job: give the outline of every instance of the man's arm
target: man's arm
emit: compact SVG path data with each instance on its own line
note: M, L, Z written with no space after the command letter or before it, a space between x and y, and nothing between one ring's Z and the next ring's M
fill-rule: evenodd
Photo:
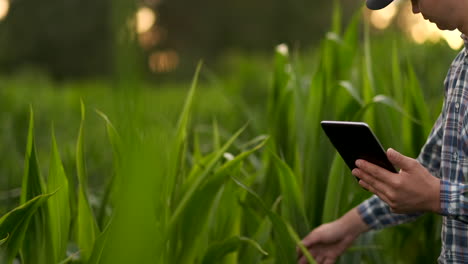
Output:
M376 195L373 196L361 203L357 208L361 218L370 228L375 230L393 226L409 222L416 220L420 216L424 214L422 213L404 214L394 213L388 205Z
M389 206L392 212L399 213L412 213L433 212L440 213L440 179L435 177L423 166L416 160L405 156L390 148L387 152L387 157L396 167L400 168L400 173L392 173L378 166L363 160L357 160L356 163L357 168L353 170L353 175L360 179L359 184L370 191L375 194Z
M322 225L315 229L306 237L301 241L318 263L334 263L337 259L352 243L361 233L365 232L370 229L363 221L356 208L354 208L338 219L332 222ZM298 263L303 264L307 263L307 259L302 254L300 250L298 250Z

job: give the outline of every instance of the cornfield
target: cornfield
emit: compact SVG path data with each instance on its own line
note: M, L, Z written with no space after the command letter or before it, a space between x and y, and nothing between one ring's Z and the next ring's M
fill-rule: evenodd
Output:
M392 147L407 155L416 157L441 107L442 97L428 98L408 57L400 56L399 42L386 43L386 52L373 53L369 31L357 14L345 29L341 29L340 12L336 9L331 31L325 36L308 72L302 72L301 64L291 56L286 45L279 45L275 51L271 82L263 97L256 98L261 107L249 105L253 99L243 99L240 94L221 95L216 89L199 88L204 69L200 63L183 103L180 94L139 87L132 90L114 90L91 85L77 89L55 89L39 82L37 104L27 108L30 88L13 80L4 82L5 89L0 90L0 107L4 145L1 149L5 163L0 210L0 263L295 263L298 243L311 229L340 216L371 195L359 186L320 128L320 120L367 121L386 147ZM340 263L433 263L440 251L440 217L428 215L415 222L383 231L366 233L340 258ZM212 80L212 85L217 88L224 82ZM63 135L75 135L72 144ZM22 147L23 157L13 150ZM71 115L76 124L67 123ZM21 185L18 195L13 188ZM18 167L23 168L23 174L18 174ZM221 111L223 118L215 118ZM63 104L72 105L64 110Z

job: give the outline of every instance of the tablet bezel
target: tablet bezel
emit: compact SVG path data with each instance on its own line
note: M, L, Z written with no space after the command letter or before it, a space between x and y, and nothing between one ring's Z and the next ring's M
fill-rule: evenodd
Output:
M322 128L332 144L350 169L351 170L356 169L355 162L358 159L363 159L368 161L390 171L390 172L397 173L397 171L387 157L386 152L382 146L382 145L368 124L364 122L338 121L325 120L321 122ZM351 148L355 147L357 143L356 140L358 141L366 142L366 144L370 144L356 151L350 151ZM350 138L354 135L349 135L350 131L356 133L359 129L359 133L356 138Z

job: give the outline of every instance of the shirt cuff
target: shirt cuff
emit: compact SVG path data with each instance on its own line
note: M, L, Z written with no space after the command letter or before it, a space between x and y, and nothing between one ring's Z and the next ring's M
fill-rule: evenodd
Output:
M468 198L465 196L467 191L467 185L457 183L453 183L449 181L445 180L441 180L440 200L441 204L441 214L445 216L459 217L460 216L468 216Z
M360 204L357 208L358 212L360 215L362 219L366 224L368 226L372 229L379 229L383 228L378 219L376 216L376 214L380 215L385 214L385 209L381 206L377 206L378 204L377 197L373 196L372 197L366 200Z

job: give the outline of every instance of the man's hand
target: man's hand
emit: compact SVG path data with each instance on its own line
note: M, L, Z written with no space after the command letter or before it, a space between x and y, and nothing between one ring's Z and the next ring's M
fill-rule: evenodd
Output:
M390 206L391 210L396 213L411 213L432 211L431 212L440 212L440 180L434 176L416 160L405 156L390 148L387 152L387 157L394 166L400 168L399 173L392 173L378 166L363 160L357 160L356 163L357 168L352 171L353 175L360 179L359 184L379 197Z
M337 259L352 243L361 233L367 231L368 229L367 225L363 222L356 208L354 208L338 220L322 225L310 232L301 242L309 251L318 264L331 264L335 263ZM298 249L298 264L304 264L308 263L307 260L300 250Z

